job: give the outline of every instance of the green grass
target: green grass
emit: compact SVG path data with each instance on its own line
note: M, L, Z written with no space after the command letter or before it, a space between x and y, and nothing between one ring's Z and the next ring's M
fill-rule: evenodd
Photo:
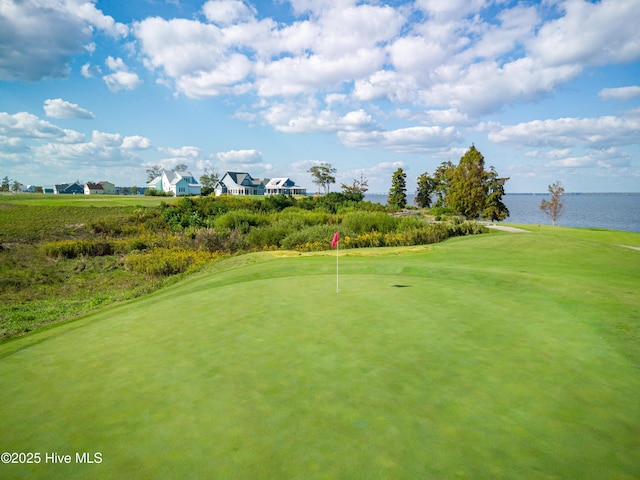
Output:
M59 206L72 206L99 207L106 206L110 207L119 206L158 206L161 202L170 203L175 203L178 199L174 197L163 197L128 195L68 195L38 194L16 194L0 193L0 205Z
M639 234L527 226L531 234L495 234L458 238L428 247L340 251L340 294L335 293L335 257L331 254L260 253L227 259L184 281L143 298L113 306L101 312L0 344L0 451L56 453L102 452L101 465L0 465L2 478L180 478L253 479L500 478L635 479L640 469L640 300L640 252L617 245L640 246Z

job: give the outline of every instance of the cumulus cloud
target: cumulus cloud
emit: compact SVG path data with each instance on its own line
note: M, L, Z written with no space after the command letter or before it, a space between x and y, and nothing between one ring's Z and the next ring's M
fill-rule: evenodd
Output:
M619 117L613 116L605 116L590 118L567 118L540 120L521 123L516 125L495 127L488 135L490 141L507 145L541 147L570 147L578 145L584 145L602 148L617 145L632 145L638 143L638 131L640 131L640 116Z
M127 66L121 58L116 58L109 56L105 62L107 66L113 73L103 76L103 79L111 92L117 92L123 89L128 90L133 90L143 82L136 73L130 72Z
M133 150L141 150L148 149L152 147L152 143L150 139L142 136L135 135L133 136L128 136L123 138L122 143L122 148Z
M399 152L409 152L413 153L429 151L449 146L462 140L462 135L454 127L426 126L418 126L386 131L355 131L351 132L345 131L338 133L338 137L345 146L356 148L379 148Z
M16 138L31 139L39 139L54 140L61 143L77 143L84 140L84 135L78 132L67 129L63 129L49 122L40 119L35 115L25 112L19 112L12 115L5 112L0 112L0 135Z
M202 8L204 14L208 21L220 25L227 26L235 23L249 20L253 18L257 13L254 7L251 7L239 0L210 0L205 3Z
M626 168L630 166L631 157L627 152L622 152L615 148L610 148L606 149L588 149L584 156L573 156L568 153L555 160L550 161L547 166L552 168L571 169L593 168L612 169Z
M175 148L165 147L158 149L162 152L168 154L173 157L181 159L196 159L201 155L201 150L199 147L191 146L183 146L179 148Z
M604 100L611 100L628 101L636 98L640 98L640 86L627 86L629 87L608 88L602 89L599 93L600 98Z
M126 26L105 15L89 0L64 0L53 2L46 2L35 0L18 1L14 0L3 0L0 12L0 80L13 80L36 81L44 78L69 76L69 66L72 56L82 52L90 41L95 30L100 30L116 38L124 37L129 30Z
M252 164L257 164L262 162L262 154L260 151L253 149L246 149L242 150L232 150L225 152L220 152L216 154L217 158L221 161L228 164L241 164L245 165Z
M66 119L72 118L85 119L93 119L95 118L94 114L89 111L78 106L77 104L71 103L60 98L55 99L46 99L44 105L44 110L47 116L51 118Z

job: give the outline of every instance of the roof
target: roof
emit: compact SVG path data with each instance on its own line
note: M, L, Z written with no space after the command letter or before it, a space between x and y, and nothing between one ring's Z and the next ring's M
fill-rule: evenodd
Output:
M285 187L290 188L294 186L295 186L295 182L286 177L282 177L278 178L274 178L270 179L266 185L267 188L283 188Z
M184 179L188 184L193 185L198 185L198 183L193 175L189 172L176 172L173 170L163 170L161 175L153 179L146 184L150 186L157 184L165 175L170 185L175 185Z
M239 185L246 186L258 187L266 183L269 179L255 179L251 177L249 173L243 172L226 172L224 176L228 175L235 183Z
M89 190L103 190L103 186L102 184L88 183L86 185Z

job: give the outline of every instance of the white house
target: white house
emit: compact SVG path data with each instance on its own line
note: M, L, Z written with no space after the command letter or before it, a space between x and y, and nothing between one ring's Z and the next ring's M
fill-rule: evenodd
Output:
M113 183L106 181L102 181L98 182L98 185L101 185L103 190L104 194L117 194L116 187Z
M296 195L302 195L306 194L306 189L302 187L296 186L294 181L289 178L285 177L279 178L273 178L269 180L265 186L265 195L275 195L279 194Z
M195 179L191 173L187 172L180 172L163 170L160 176L156 177L147 184L147 188L152 188L160 191L169 192L175 196L194 195L201 195L201 186Z
M296 186L294 181L286 177L269 179L253 179L250 174L244 172L226 172L216 184L214 188L215 195L218 196L225 194L232 195L259 195L296 194L306 194L306 189L302 187Z
M103 194L105 193L102 185L100 184L90 183L90 182L84 185L84 194L87 195Z
M220 180L216 184L214 188L216 197L224 194L235 195L265 195L265 185L268 181L268 179L253 179L248 173L242 172L226 172Z

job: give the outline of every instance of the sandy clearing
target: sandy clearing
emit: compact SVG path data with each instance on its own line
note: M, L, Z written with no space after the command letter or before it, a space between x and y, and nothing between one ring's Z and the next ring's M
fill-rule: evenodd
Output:
M531 233L530 231L518 228L500 225L486 224L485 225L486 227L498 230L514 233Z
M631 249L635 250L639 250L640 252L640 247L633 246L623 245L618 244L618 246Z

